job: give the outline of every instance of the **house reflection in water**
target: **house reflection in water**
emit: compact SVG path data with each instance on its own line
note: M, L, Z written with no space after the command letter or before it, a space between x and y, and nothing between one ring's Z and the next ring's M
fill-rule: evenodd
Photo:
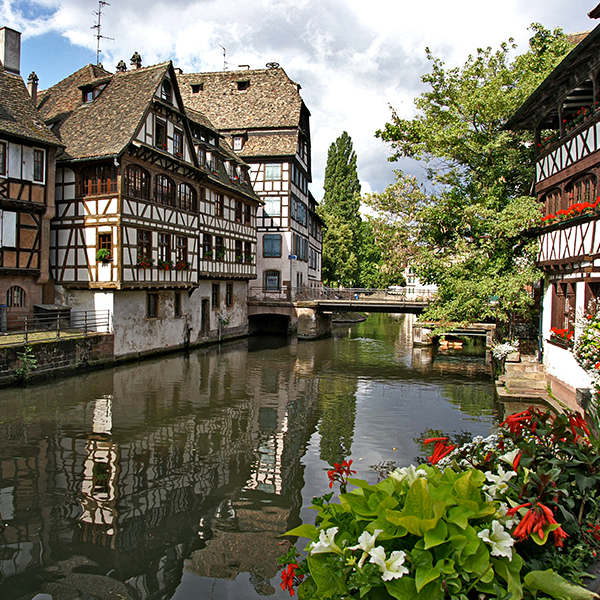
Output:
M277 558L287 547L278 536L298 523L304 472L300 461L317 421L318 379L295 374L299 359L295 350L278 351L271 369L254 368L246 343L195 353L186 358L175 356L86 375L85 381L69 380L30 389L27 404L16 393L2 392L8 422L0 430L0 565L5 580L0 581L0 596L21 600L41 592L57 597L79 597L119 586L122 597L155 600L171 598L181 580L183 569L211 578L235 578L238 573L248 573L257 593L272 593L269 580L278 572ZM93 565L93 574L81 571L84 565Z

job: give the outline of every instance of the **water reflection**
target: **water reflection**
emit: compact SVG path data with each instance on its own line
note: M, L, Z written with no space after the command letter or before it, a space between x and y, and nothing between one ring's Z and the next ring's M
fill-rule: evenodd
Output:
M426 402L431 417L459 427L488 428L494 416L484 358L473 359L466 372L448 370L434 353L416 360L410 342L410 321L377 314L362 325L337 331L334 338L307 343L271 338L252 339L183 356L172 356L27 388L0 392L0 573L0 597L24 600L43 592L56 599L98 598L157 599L219 598L272 596L285 597L277 585L277 558L290 546L278 536L304 519L311 496L324 491L325 465L353 455L361 476L394 446L401 461L410 462L416 451L412 441L424 428L419 413Z

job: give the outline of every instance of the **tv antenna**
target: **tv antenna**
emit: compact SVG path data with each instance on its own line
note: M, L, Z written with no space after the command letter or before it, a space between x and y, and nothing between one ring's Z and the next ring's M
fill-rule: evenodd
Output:
M226 60L226 48L220 44L219 45L223 51L223 70L227 70L227 66L228 64Z
M102 39L113 40L115 39L105 36L101 35L101 25L102 7L110 4L104 0L99 0L98 5L98 11L91 13L97 16L97 20L95 24L90 29L96 29L97 49L96 53L97 55L97 65L100 66L100 40Z

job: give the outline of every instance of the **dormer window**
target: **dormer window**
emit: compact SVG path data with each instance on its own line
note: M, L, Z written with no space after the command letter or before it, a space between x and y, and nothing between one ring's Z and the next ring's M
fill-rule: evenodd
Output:
M238 91L243 91L249 89L250 84L250 80L245 80L241 81L236 81Z
M106 84L102 84L102 85L82 87L82 99L83 103L92 103L100 94L106 86Z
M233 147L234 151L241 151L243 147L243 137L241 136L234 136L233 139Z
M165 79L162 84L161 91L161 98L165 101L169 103L172 103L172 88L171 84L169 80Z
M203 90L203 83L197 83L195 84L191 84L191 89L193 94L196 94Z
M86 89L88 90L83 90L83 102L86 103L91 103L93 100L93 89Z

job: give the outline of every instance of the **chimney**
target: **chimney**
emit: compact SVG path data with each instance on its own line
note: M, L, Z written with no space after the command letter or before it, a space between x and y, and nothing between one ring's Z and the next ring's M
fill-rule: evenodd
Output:
M122 60L120 60L116 67L116 70L119 72L126 72L127 70L126 63Z
M142 61L141 57L138 52L135 52L131 58L131 66L132 70L136 70L141 68L142 66Z
M20 74L20 41L21 33L7 27L2 27L0 30L0 60L6 71L8 71L16 74Z
M28 91L31 97L33 104L37 106L37 96L38 84L39 80L35 72L32 72L28 78Z

